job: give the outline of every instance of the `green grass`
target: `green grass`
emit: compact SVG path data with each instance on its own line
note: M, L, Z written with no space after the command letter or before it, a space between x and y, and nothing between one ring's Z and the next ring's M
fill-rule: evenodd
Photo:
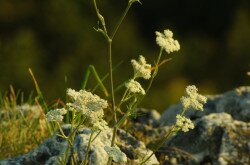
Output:
M4 159L26 153L38 146L43 140L49 136L48 125L45 119L44 110L40 104L33 98L31 94L27 100L24 100L23 93L19 92L15 93L13 88L11 87L9 92L4 94L0 94L0 133L1 131L0 138L0 159Z

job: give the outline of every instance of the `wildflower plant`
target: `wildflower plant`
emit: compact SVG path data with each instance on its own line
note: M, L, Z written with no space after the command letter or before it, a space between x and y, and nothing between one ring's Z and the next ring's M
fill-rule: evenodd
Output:
M94 67L92 65L87 69L81 90L77 91L73 89L68 89L67 92L69 99L63 108L59 108L49 111L46 115L47 121L56 123L61 134L56 134L68 141L68 147L64 155L65 156L58 161L62 164L67 164L70 152L74 151L73 146L74 140L77 130L82 126L90 128L91 132L84 160L80 163L85 165L88 164L88 155L91 144L98 136L100 132L111 128L113 132L110 144L106 144L104 149L109 157L107 164L110 165L114 160L117 164L127 162L127 157L116 145L116 136L118 128L128 119L136 113L136 109L148 92L158 72L158 67L166 61L161 59L164 51L169 54L180 49L179 42L173 38L173 32L168 29L164 30L163 33L156 31L156 44L159 45L160 49L158 56L156 59L154 66L148 63L143 55L139 56L138 60L132 59L131 64L134 71L131 77L123 82L116 88L114 87L113 78L112 47L113 41L123 21L131 7L135 2L142 3L138 0L129 0L126 8L115 26L113 31L110 32L106 25L105 19L98 8L96 0L93 0L95 10L98 20L101 23L94 29L105 38L108 45L108 72L107 76L100 78ZM182 113L176 116L176 122L172 127L170 132L162 138L160 143L151 154L147 155L141 160L140 164L143 164L148 161L155 152L160 148L170 135L179 131L187 132L195 127L192 121L184 116L185 111L191 108L199 110L203 110L203 104L206 103L206 98L198 93L196 86L187 86L185 94L181 99L181 101L183 108ZM64 122L64 117L67 114L70 118L71 130L68 136L65 135L61 127L61 123ZM91 73L99 84L93 89L86 89L88 80ZM107 123L104 118L105 112L106 109L111 111L113 118L111 123ZM98 86L103 91L104 95L102 98L94 93ZM104 86L103 81L109 76L109 90ZM148 85L144 88L140 83L141 78L142 79L148 80ZM121 98L117 102L116 91L120 91L123 93ZM73 155L70 161L74 164L79 164L78 160Z

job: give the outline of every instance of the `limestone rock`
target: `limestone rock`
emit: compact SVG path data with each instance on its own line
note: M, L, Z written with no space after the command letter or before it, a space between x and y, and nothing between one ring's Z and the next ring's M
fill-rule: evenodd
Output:
M0 161L0 165L19 165L17 164L24 165L22 164L29 165L39 164L44 165L54 165L58 164L58 160L62 154L66 152L67 146L67 141L55 135L44 142L44 143L34 150L24 155L6 160ZM152 151L148 150L143 142L141 142L136 139L129 134L122 130L118 130L117 145L121 150L123 152L127 155L128 159L127 165L135 162L139 162L142 157L146 154L152 153ZM105 164L108 160L108 156L103 148L107 145L110 145L112 136L112 129L104 130L100 134L91 145L89 156L89 165L101 165ZM76 158L78 162L82 162L84 159L90 135L90 129L84 128L86 129L80 129L77 133L74 143L74 152L71 151L69 155L72 156L72 153L76 154ZM155 165L159 163L154 155L150 160L150 161L145 164L149 165ZM71 125L65 125L62 127L65 135L68 135L70 131Z
M250 151L249 147L250 137L250 123L234 120L229 114L225 113L213 113L196 120L196 124L195 129L190 131L186 133L181 132L171 138L161 150L165 152L168 159L163 160L163 164L213 164L217 165L236 164L248 165L250 162ZM169 151L176 148L181 151L173 157L173 152ZM164 155L160 150L158 153L158 157ZM171 163L170 159L175 159L175 163Z
M233 90L220 95L211 96L207 96L208 100L204 107L204 111L190 110L186 111L185 115L193 120L209 114L212 113L218 113L225 112L231 115L234 119L247 122L250 122L250 86L248 87L240 87ZM171 125L175 122L175 118L176 114L180 113L181 109L181 107L180 103L172 106L163 113L160 120L161 123L165 123L165 125Z
M160 164L206 164L224 165L229 164L239 164L246 165L250 164L250 91L250 87L241 87L220 95L208 96L208 101L205 105L204 112L192 110L188 110L185 116L191 118L196 125L194 130L191 130L186 133L181 132L171 137L167 142L156 154ZM173 105L163 113L159 121L159 126L155 127L148 127L144 133L144 138L149 140L148 148L153 148L161 136L165 134L163 130L161 135L158 130L162 130L163 127L166 133L170 126L175 123L175 117L181 110L181 104ZM154 136L147 133L154 130L159 136ZM136 122L134 129L143 128L148 125L137 127Z
M137 109L136 113L138 117L136 118L132 118L132 119L134 123L138 123L142 125L148 125L155 128L156 127L158 127L160 123L159 124L159 120L161 116L157 111L153 109L151 110L146 109L142 108L138 109Z
M180 132L172 136L146 164L151 165L155 164L172 165L178 164L193 165L199 164L230 165L250 165L250 87L241 87L224 94L213 96L208 96L208 101L205 105L203 113L200 111L188 110L185 116L191 118L195 124L195 128L186 133ZM181 105L178 104L171 107L161 115L155 110L137 109L138 116L128 122L126 131L119 129L117 133L117 146L127 155L128 161L126 164L138 164L144 155L152 153L152 151L146 148L145 143L148 148L153 149L158 140L166 134L169 130L171 125L175 123L175 117L181 110ZM40 164L46 164L50 165L57 164L57 158L66 151L67 142L61 138L54 136L45 141L44 143L34 150L24 155L18 157L0 161L0 165L10 165L23 164L27 165ZM109 159L104 149L104 145L109 145L111 140L112 130L110 129L102 132L92 144L89 154L89 161L91 165L101 165ZM85 156L86 148L90 133L90 130L85 128L78 131L75 139L74 146L77 160L81 162ZM69 135L70 125L64 125L63 129L65 133Z
M150 110L141 108L136 110L137 117L135 118L131 118L126 125L126 126L124 129L138 139L139 139L145 143L146 145L162 136L164 134L169 130L169 127L165 126L164 127L160 126L160 124L159 120L161 116L160 115L156 110Z

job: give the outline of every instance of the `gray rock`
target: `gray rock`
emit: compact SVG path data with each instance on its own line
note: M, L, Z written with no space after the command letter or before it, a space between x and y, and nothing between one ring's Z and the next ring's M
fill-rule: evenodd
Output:
M138 123L142 125L146 125L150 126L154 128L159 126L160 122L159 124L159 118L160 120L161 116L159 112L153 109L151 110L146 109L142 108L136 110L136 113L138 117L132 119L133 121L133 123Z
M185 133L181 132L173 136L167 142L156 154L160 164L206 164L224 165L227 164L239 164L246 165L250 164L250 91L250 87L241 87L231 91L230 91L220 95L208 96L208 102L205 104L204 111L188 110L185 116L191 118L196 125L195 129ZM135 127L133 128L140 131L144 129L144 139L149 139L148 148L154 148L161 136L158 130L164 130L162 135L168 131L170 126L175 123L175 118L177 114L181 112L181 104L173 105L163 113L159 121L159 127L150 127L146 124L137 126L134 122ZM156 132L154 136L149 134L150 130Z
M149 155L153 152L151 150L147 149L144 143L140 141L139 141L128 133L123 130L119 129L117 133L117 146L128 156L126 157L130 160L126 163L129 164L133 164L131 165L138 164L139 164L140 160L141 160L146 156L144 155ZM154 154L144 165L158 165L159 163Z
M186 133L182 132L172 136L158 152L145 164L185 164L189 165L202 164L227 165L233 164L246 165L250 164L250 87L241 87L224 94L213 96L208 96L208 101L203 112L192 110L188 110L185 116L191 118L195 124L195 128ZM127 124L126 132L123 130L118 130L117 135L117 146L127 155L128 159L127 164L138 164L140 159L146 154L153 152L146 148L145 143L153 149L157 141L169 131L170 127L175 121L175 117L181 110L181 105L178 104L171 107L160 116L158 112L154 110L138 109L138 114L137 118L131 120ZM67 142L58 137L54 136L45 141L42 145L27 154L6 160L0 162L1 165L22 164L57 164L57 159L66 151ZM89 157L90 164L102 165L109 158L103 148L110 143L112 132L110 129L101 133L91 146ZM74 144L74 151L77 155L77 159L80 163L85 157L87 143L90 135L90 130L85 128L78 131ZM69 134L70 124L63 127L65 134Z
M160 126L160 122L159 120L161 116L156 110L154 110L141 108L136 110L136 114L137 114L136 118L131 118L126 125L126 126L124 129L138 139L139 139L145 143L146 145L158 138L167 133L170 128L167 126L163 126L165 127Z
M249 148L250 136L250 123L241 121L235 120L229 114L225 113L213 113L196 120L196 124L195 129L190 131L186 133L181 132L169 139L163 148L157 154L158 158L163 155L167 156L168 159L160 161L164 164L212 164L218 165L235 164L239 164L246 165L250 164L250 152ZM172 149L177 149L181 151L181 152L173 154ZM175 159L175 163L170 162L174 159ZM160 152L163 150L165 152Z
M9 165L13 164L18 165L18 164L23 165L32 165L36 164L47 165L54 165L58 164L58 160L65 152L67 148L67 141L57 136L53 136L45 141L44 143L34 150L24 155L17 157L1 161L0 162L1 165ZM117 146L127 155L128 159L128 164L138 163L146 153L148 154L153 152L146 148L144 143L139 141L133 137L129 134L122 130L118 130L117 137ZM110 145L112 136L112 129L104 130L100 134L91 145L89 156L89 165L101 165L105 164L108 160L108 156L103 148L107 145ZM83 161L85 157L87 145L89 140L90 134L91 133L90 129L84 128L86 129L80 129L77 133L74 143L74 151L71 151L69 155L72 156L73 152L76 156L76 158L79 163ZM149 165L159 164L158 160L156 159L155 155L146 163ZM71 125L64 125L63 128L65 135L68 135L70 132Z
M185 115L193 120L212 113L218 113L225 112L231 115L234 119L247 122L250 122L250 87L240 87L233 90L220 95L210 96L206 96L208 97L208 101L205 105L204 107L204 111L190 110L186 111ZM172 106L165 111L162 115L160 121L162 123L164 123L164 125L171 125L175 122L175 118L176 114L180 113L182 106L181 108L180 102L179 104Z

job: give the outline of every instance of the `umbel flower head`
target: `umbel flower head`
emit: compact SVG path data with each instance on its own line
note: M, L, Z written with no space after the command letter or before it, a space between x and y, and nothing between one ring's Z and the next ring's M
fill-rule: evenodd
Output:
M86 120L84 124L89 127L91 127L98 130L104 130L108 128L107 124L105 120L103 120L104 113L103 109L108 107L108 105L107 101L102 99L98 96L84 90L76 91L72 89L68 89L67 92L67 93L70 97L72 99L72 103L67 103L68 108L72 110L74 109L75 110L86 117Z
M64 116L67 112L67 110L63 108L59 109L57 109L49 111L46 115L46 119L49 121L54 121L61 122L63 119L63 114Z
M165 51L169 54L172 52L177 51L180 49L180 46L178 41L173 39L173 34L171 30L167 29L163 31L165 32L163 33L161 33L157 31L155 32L156 34L156 42L162 49L163 47Z
M177 128L183 131L184 132L188 132L190 128L191 129L194 129L194 125L191 120L185 117L178 114L177 113L176 120L176 124Z
M77 111L82 113L83 114L84 114L90 111L98 111L104 109L108 107L108 105L107 101L102 99L98 96L90 92L84 91L86 90L81 90L78 92L72 89L68 89L67 92L67 93L71 98L73 102L74 103L68 103L67 105L72 108L73 108Z
M108 125L106 121L102 119L100 119L94 122L92 121L93 124L92 125L93 129L98 130L102 130L100 131L107 130L108 129Z
M106 125L108 125L106 121L104 119L103 121L104 111L102 109L98 111L89 111L89 112L84 114L85 118L86 116L86 121L84 123L85 126L95 128L93 129L100 130L105 130L109 127Z
M151 76L151 65L146 63L145 57L144 57L141 55L140 54L138 61L137 61L133 59L131 61L132 67L133 65L134 73L134 77L137 78L141 77L145 79L149 79Z
M105 146L104 149L107 153L109 156L110 157L112 157L115 162L118 163L127 162L127 158L125 154L116 146L113 147Z
M204 105L207 101L207 98L205 96L198 94L198 88L197 90L196 86L192 85L193 86L188 86L186 87L185 96L182 96L180 100L181 100L182 105L184 109L192 108L194 109L203 111L203 103Z
M138 93L144 95L145 95L145 91L140 84L140 83L132 79L127 83L125 85L131 93Z

